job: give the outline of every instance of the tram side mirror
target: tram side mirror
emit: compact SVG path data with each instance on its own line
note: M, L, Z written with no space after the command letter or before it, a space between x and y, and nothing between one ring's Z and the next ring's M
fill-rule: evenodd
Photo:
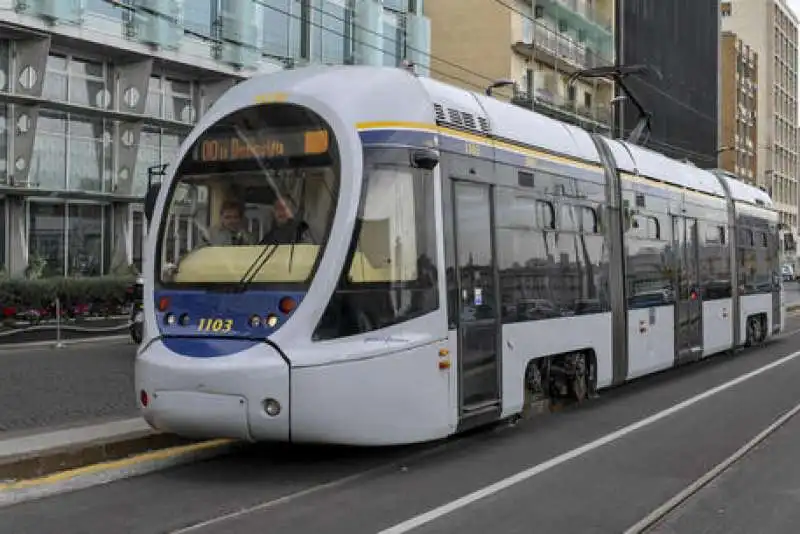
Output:
M439 153L432 149L424 148L426 149L418 149L414 150L411 156L412 164L416 167L428 170L432 170L439 164Z
M144 201L144 210L145 216L148 222L152 220L152 218L156 203L159 192L161 187L161 183L155 183L150 186L145 196Z

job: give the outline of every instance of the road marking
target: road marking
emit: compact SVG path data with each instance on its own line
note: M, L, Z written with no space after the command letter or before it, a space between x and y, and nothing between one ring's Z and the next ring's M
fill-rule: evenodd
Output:
M669 500L624 532L627 534L639 534L644 532L670 513L712 481L718 477L733 464L739 460L757 446L761 442L779 429L793 417L800 412L800 403L778 419L734 453Z
M373 467L346 477L318 485L246 508L218 516L211 519L192 524L170 532L169 534L184 534L197 531L207 527L215 525L257 512L265 510L329 489L333 489L392 468L396 466L419 460L427 456L435 454L454 446L454 442L446 442L439 445L430 447L415 453L401 457L393 461ZM425 448L426 445L419 445Z
M648 417L638 421L586 444L474 492L379 532L378 534L403 534L420 527L444 516L529 479L546 471L620 439L636 431L672 415L699 402L797 358L800 354L798 351L745 374L700 394L694 396Z

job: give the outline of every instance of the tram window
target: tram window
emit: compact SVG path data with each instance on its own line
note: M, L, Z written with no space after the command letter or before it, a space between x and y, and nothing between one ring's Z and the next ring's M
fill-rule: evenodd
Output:
M412 319L433 311L439 307L436 259L437 255L433 193L433 182L430 171L408 167L408 156L398 157L396 152L406 152L399 150L365 150L365 179L353 238L339 283L315 332L314 339L333 339L364 333Z
M704 221L700 221L701 232L699 233L700 241L700 260L699 265L701 282L703 289L703 299L707 301L721 299L730 298L732 289L731 284L730 251L725 238L725 227Z
M536 207L535 215L536 227L547 230L551 229L555 229L555 212L552 203L547 201L537 200L535 205Z
M581 230L588 233L597 233L599 228L597 214L593 208L588 206L583 206L580 208L581 212Z
M560 207L561 216L559 224L559 229L562 231L578 231L580 226L577 211L574 206L567 204L562 204Z
M156 262L161 282L169 284L236 284L248 273L251 283L303 286L309 283L327 240L337 199L339 182L339 164L336 140L323 120L308 109L290 104L270 104L247 107L224 118L203 132L179 164L168 195L167 219L161 224ZM265 245L278 245L255 272L249 272L263 252Z
M710 225L706 229L706 234L705 239L706 243L713 243L722 245L726 244L726 234L724 226Z
M511 323L602 312L607 310L607 264L603 262L604 236L579 231L552 232L540 225L531 225L539 209L550 206L547 202L534 200L524 195L521 191L505 187L496 187L495 198L497 262L500 276L502 322ZM568 206L576 213L593 213L589 207ZM579 220L572 224L578 229Z

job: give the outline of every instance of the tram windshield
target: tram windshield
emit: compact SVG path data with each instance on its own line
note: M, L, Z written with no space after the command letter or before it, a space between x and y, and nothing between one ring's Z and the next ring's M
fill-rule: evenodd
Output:
M181 285L235 284L245 282L255 284L306 284L312 276L331 228L339 183L339 158L332 132L320 118L308 109L286 104L271 104L247 108L227 117L203 133L188 152L178 169L167 200L169 208L161 223L156 263L161 283Z

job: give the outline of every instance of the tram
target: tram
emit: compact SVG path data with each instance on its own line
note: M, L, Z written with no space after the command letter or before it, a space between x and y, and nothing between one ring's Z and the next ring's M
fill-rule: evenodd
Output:
M580 400L627 381L742 346L762 343L783 330L781 226L769 195L725 172L704 170L626 141L614 140L506 103L398 69L360 66L319 66L257 76L232 87L214 103L185 140L163 185L154 185L145 208L155 231L149 232L144 270L144 336L136 357L136 388L141 412L151 427L189 437L369 445L405 444L439 439L480 425L523 415L537 399L567 397Z

